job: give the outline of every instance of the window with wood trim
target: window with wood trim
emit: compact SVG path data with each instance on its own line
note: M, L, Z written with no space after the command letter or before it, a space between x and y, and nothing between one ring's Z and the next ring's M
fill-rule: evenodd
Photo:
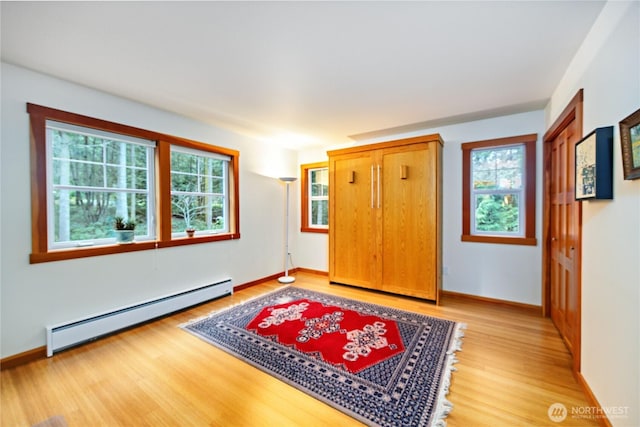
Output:
M238 172L239 155L237 151L32 104L27 104L31 129L32 251L29 262L36 263L239 238ZM115 220L118 216L128 223L135 223L135 239L133 244L117 244L114 229ZM196 234L190 238L186 228L193 228Z
M530 134L505 138L465 143L461 144L463 185L462 192L462 241L527 245L536 245L535 229L536 149L537 134Z
M307 232L328 233L328 193L329 189L328 182L328 162L319 162L317 163L305 164L301 165L301 216L301 231Z

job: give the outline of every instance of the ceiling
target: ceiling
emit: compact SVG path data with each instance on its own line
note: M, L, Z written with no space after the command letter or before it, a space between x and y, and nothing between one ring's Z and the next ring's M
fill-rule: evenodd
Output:
M1 54L2 60L225 128L268 142L298 148L318 145L327 146L441 124L543 108L603 6L603 1L515 1L231 2L1 2Z

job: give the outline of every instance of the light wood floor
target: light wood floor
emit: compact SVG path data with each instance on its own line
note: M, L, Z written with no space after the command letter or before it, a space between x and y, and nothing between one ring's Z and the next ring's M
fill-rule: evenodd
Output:
M235 294L57 354L53 357L3 371L1 375L1 423L3 427L30 426L55 415L62 415L70 426L360 426L355 420L245 363L178 328L180 324L277 288L281 285L274 281L239 291ZM549 406L558 401L568 408L590 406L571 372L569 355L551 321L515 308L449 298L439 307L417 300L337 285L329 285L326 277L299 272L294 285L370 302L463 322L468 325L448 398L455 406L447 419L448 427L477 426L509 426L598 425L594 420L569 417L561 425L551 422L547 414Z

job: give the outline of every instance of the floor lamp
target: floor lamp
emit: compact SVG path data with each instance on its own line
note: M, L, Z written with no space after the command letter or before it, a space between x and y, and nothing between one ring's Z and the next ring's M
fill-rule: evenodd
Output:
M289 247L289 191L290 183L295 181L298 178L294 177L281 177L280 180L286 183L286 235L284 259L285 275L277 279L281 283L291 283L295 281L295 277L290 276L288 275Z

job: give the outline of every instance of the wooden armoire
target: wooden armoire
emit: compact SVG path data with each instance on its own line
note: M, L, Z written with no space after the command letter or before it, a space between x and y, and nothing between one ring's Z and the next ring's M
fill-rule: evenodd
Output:
M334 283L346 284L427 299L438 303L441 286L442 264L442 152L443 142L438 134L430 135L329 151L329 280Z

